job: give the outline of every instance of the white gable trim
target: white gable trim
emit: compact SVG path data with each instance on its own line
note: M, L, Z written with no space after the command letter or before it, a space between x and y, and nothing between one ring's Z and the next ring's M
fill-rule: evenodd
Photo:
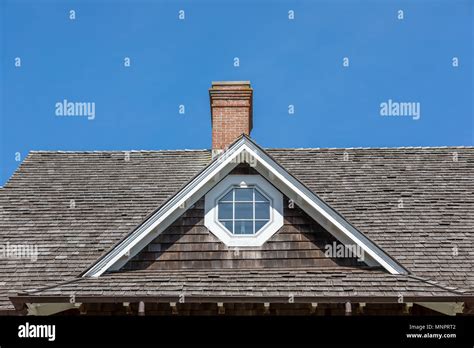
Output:
M133 232L123 240L114 248L82 275L85 277L90 276L97 277L110 269L118 269L155 238L190 207L212 187L216 184L232 170L239 162L236 158L243 149L247 138L242 138L233 144L227 151L217 158L199 174Z
M257 170L261 174L265 176L265 170L259 169L259 166L264 167L268 174L268 179L279 189L316 221L320 224L337 239L344 244L355 244L360 246L365 252L365 262L370 265L380 265L392 274L408 274L406 270L381 249L371 241L363 234L350 224L340 215L311 191L290 174L263 151L259 151L258 145L250 143L252 149L249 150L250 154L258 158Z
M238 164L250 158L257 171L319 223L344 244L356 243L365 251L365 262L371 265L380 265L393 274L404 274L408 272L360 232L346 221L342 217L291 175L248 138L243 136L222 154L134 231L84 273L84 277L97 277L109 270L117 270L121 267L154 239L223 178Z

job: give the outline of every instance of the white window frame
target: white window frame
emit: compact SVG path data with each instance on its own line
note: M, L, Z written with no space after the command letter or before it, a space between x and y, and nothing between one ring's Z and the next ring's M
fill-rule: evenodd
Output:
M258 175L228 175L209 191L205 197L205 215L204 224L210 231L226 245L230 247L258 247L262 245L276 233L283 225L283 194L279 191L264 178ZM270 221L260 230L255 234L242 235L238 234L233 234L218 221L218 201L233 187L246 187L255 187L270 200Z

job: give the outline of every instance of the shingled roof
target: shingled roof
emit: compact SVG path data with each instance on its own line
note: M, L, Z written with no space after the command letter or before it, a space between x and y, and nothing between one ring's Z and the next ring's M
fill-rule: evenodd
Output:
M190 297L189 301L210 302L232 302L237 298L263 302L271 300L287 304L289 296L294 296L298 302L305 301L309 302L356 299L362 302L396 302L402 293L406 301L415 298L425 297L431 301L456 301L463 293L451 289L447 289L411 276L401 275L393 275L379 269L339 267L314 267L306 269L229 269L213 270L161 271L145 270L105 274L98 278L93 277L83 278L54 287L34 290L20 295L24 297L34 297L34 302L49 301L54 297L56 302L69 302L70 294L74 294L77 302L97 301L100 297L104 302L115 301L128 301L133 298L147 299L153 302L169 302L183 295Z
M0 309L12 308L7 296L17 293L19 289L63 280L77 276L139 224L153 211L176 192L211 160L210 152L205 150L187 151L77 152L31 152L0 193L0 243L37 245L39 250L38 262L22 259L0 259Z
M211 160L211 153L207 150L184 151L80 152L32 152L0 192L0 239L2 244L34 244L39 246L38 261L4 259L0 260L0 309L12 309L8 297L24 290L57 283L76 277L123 238L207 165ZM268 149L268 153L286 169L416 276L437 281L442 285L468 292L473 292L474 170L474 147L444 147L440 148L349 149ZM112 274L103 276L103 280L80 280L75 286L100 283L107 289L108 280L120 276ZM377 286L386 286L389 292L391 282L384 285L384 276L379 276ZM419 288L428 295L433 289ZM441 292L450 291L437 286ZM138 279L130 275L130 282Z
M474 277L473 273L474 255L474 147L430 147L424 148L292 149L267 151L288 170L342 215L357 228L414 274L430 279L435 279L450 285L474 291Z

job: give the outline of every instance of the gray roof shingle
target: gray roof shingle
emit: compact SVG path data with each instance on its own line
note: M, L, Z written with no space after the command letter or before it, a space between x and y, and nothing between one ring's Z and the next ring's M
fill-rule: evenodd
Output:
M289 171L336 210L347 220L414 274L427 278L439 280L455 286L474 289L474 247L474 147L442 147L438 148L411 148L301 149L267 150L270 154Z
M27 157L18 170L0 192L0 244L37 246L39 254L36 263L26 259L0 259L0 277L1 285L0 308L12 308L5 295L6 290L10 295L27 286L46 283L76 276L130 232L167 199L180 189L183 185L209 163L211 156L209 151L132 151L128 162L125 152L33 152Z
M34 262L28 260L0 259L0 309L13 308L6 297L27 288L56 283L78 275L131 231L210 162L211 154L207 149L184 151L132 151L128 162L126 152L32 152L0 192L0 244L36 244L39 249L38 261ZM474 147L444 147L437 148L349 149L271 149L267 152L304 184L328 203L351 223L416 275L463 289L473 290L474 172Z
M462 293L451 291L409 276L393 275L379 269L317 267L305 269L247 269L233 270L225 269L160 271L146 270L109 273L97 278L85 278L51 288L28 291L28 296L62 296L67 298L71 295L75 296L77 301L81 301L81 297L112 297L116 300L121 297L146 297L171 298L179 298L182 294L212 300L216 298L259 298L278 297L286 301L290 295L299 298L331 297L336 298L358 297L373 300L383 297L397 298L401 296L408 298L420 296L433 297L456 297Z

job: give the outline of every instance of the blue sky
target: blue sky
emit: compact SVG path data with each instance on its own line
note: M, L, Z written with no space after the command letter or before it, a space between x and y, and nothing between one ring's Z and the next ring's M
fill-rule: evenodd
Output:
M211 134L208 88L214 80L250 80L254 89L254 129L251 136L263 147L373 147L474 145L473 103L473 82L474 2L468 0L396 1L261 1L104 1L24 1L0 0L1 60L0 91L0 160L1 168L0 185L4 184L30 150L105 150L210 148ZM55 115L55 103L65 100L76 102L95 102L95 120L84 117L59 117ZM420 103L420 118L380 116L380 104L389 100ZM124 57L131 57L131 67L124 67ZM179 10L185 10L185 21L178 18ZM349 67L343 67L343 57L349 57ZM296 108L293 116L287 112L290 104ZM76 12L76 20L69 19L70 9ZM185 106L185 115L178 113L180 103ZM288 18L289 9L295 12L294 21ZM398 10L404 10L404 20L398 19ZM453 67L453 56L459 59L459 67ZM240 67L234 67L234 57L239 57ZM15 67L16 57L21 58L21 67Z

